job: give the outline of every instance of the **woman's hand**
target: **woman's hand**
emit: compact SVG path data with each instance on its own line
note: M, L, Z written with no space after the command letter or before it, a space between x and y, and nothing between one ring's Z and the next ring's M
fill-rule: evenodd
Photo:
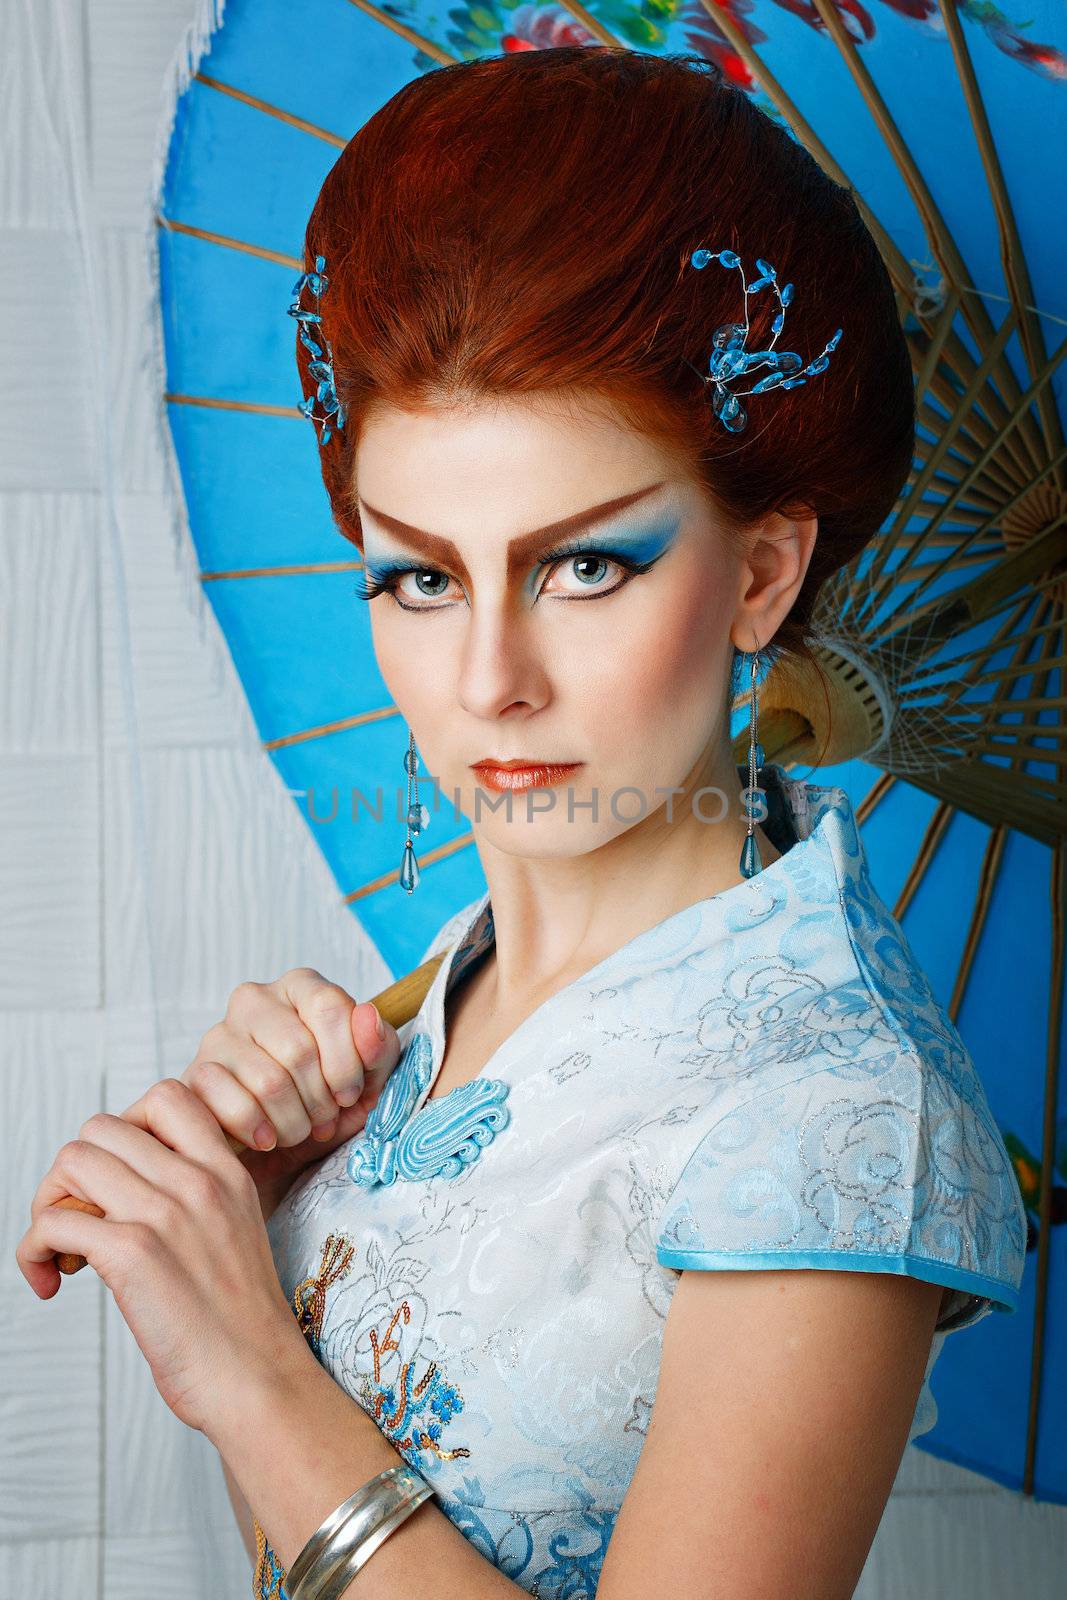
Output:
M225 1018L204 1033L195 1057L180 1078L210 1110L221 1128L249 1147L237 1157L253 1176L265 1220L302 1170L321 1159L362 1129L401 1053L397 1029L381 1020L372 1002L360 1002L313 969L302 966L269 983L244 982L231 993ZM139 1118L144 1096L121 1115Z
M211 1437L240 1381L306 1358L306 1344L279 1283L253 1177L231 1149L215 1116L187 1084L171 1077L154 1084L142 1098L143 1118L138 1126L129 1118L97 1113L81 1126L80 1137L63 1146L37 1191L31 1209L33 1221L15 1252L22 1273L40 1299L52 1298L63 1281L53 1257L62 1252L81 1253L107 1285L150 1366L160 1395L179 1419ZM102 1217L56 1206L56 1199L70 1193L101 1207Z

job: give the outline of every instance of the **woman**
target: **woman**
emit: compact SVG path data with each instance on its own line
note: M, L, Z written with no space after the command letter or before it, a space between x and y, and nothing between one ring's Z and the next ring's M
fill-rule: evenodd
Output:
M329 175L309 220L305 249L321 324L301 317L300 366L334 519L361 551L378 665L426 768L470 820L489 891L449 919L425 952L446 957L416 1018L375 1045L365 1011L347 1012L345 1053L317 1008L344 995L308 975L244 1008L244 1023L120 1137L148 1169L147 1127L212 1166L254 1383L240 1375L232 1320L208 1339L212 1360L169 1347L169 1403L215 1441L259 1529L254 1593L272 1596L327 1513L391 1461L416 1468L434 1492L368 1559L350 1591L373 1598L411 1591L632 1599L654 1587L685 1596L846 1597L854 1591L906 1444L937 1416L926 1382L946 1334L1016 1305L1026 1235L1021 1196L971 1060L870 878L846 794L766 764L733 765L728 708L766 654L803 654L816 590L880 528L909 472L915 434L910 364L887 275L850 194L705 62L580 47L520 54L435 71L403 88L356 134ZM765 351L788 303L785 350L834 352L806 381L738 401L712 351ZM281 1165L259 1171L263 1214L255 1219L220 1130L248 1139L264 1113L277 1130ZM330 1100L380 1063L393 1070L360 1131L331 1122ZM216 1327L195 1255L209 1228L184 1209L189 1300ZM296 1017L316 1045L314 1073L299 1042L279 1045L268 1099L265 1041ZM282 1328L266 1270L262 1220L301 1354ZM23 1248L26 1264L88 1236L55 1230ZM316 1160L301 1143L319 1119L330 1148ZM195 1370L196 1405L179 1398L182 1360ZM767 809L744 800L755 770ZM119 1141L107 1118L85 1140ZM296 1148L305 1170L278 1176Z

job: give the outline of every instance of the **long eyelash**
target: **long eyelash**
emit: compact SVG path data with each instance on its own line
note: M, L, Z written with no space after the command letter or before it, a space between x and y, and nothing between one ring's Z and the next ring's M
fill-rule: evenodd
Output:
M591 556L612 562L632 575L647 572L661 557L657 556L642 563L617 551L585 546L579 543L561 546L545 554L541 564L550 567L565 559L580 556ZM368 601L383 593L394 593L401 579L410 573L431 571L436 573L438 569L416 566L392 568L382 579L369 578L364 571L356 581L354 591L360 599ZM414 606L407 609L431 609L427 606Z
M361 574L353 587L358 598L369 601L378 595L385 592L392 592L400 577L404 575L404 570L397 569L384 580L380 581L367 578L365 573Z
M544 555L543 560L544 565L555 565L559 560L579 556L590 556L607 560L618 565L632 574L642 573L650 569L661 556L658 555L644 562L639 562L628 556L611 549L583 546L579 541L571 545L560 546Z

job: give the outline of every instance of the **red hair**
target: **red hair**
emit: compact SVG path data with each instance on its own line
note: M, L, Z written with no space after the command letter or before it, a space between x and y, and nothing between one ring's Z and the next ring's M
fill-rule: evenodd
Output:
M488 396L567 391L605 398L626 424L666 449L704 486L730 538L775 512L818 515L820 527L805 582L770 651L808 655L807 627L821 582L863 549L888 516L913 463L915 416L911 363L888 273L850 189L835 182L791 135L701 56L646 54L596 45L508 53L436 69L407 83L354 134L326 178L306 226L306 269L322 253L330 282L321 306L346 424L319 449L323 477L339 531L362 548L355 482L355 453L362 423L375 403L411 408ZM697 271L688 257L698 247L736 250L751 282L759 256L796 288L777 347L815 357L839 325L844 333L827 370L795 389L747 396L748 427L732 435L714 415L703 379L717 326L744 318L740 274L715 262ZM750 299L750 349L767 347L778 301L768 289ZM303 394L315 394L307 350L296 344Z

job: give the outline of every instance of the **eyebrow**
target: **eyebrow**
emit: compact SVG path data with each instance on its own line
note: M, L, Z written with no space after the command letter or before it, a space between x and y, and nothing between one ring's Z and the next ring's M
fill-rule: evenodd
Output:
M518 535L507 545L507 581L512 582L516 573L529 558L567 535L579 532L634 504L665 485L664 479L630 493L606 501L563 519ZM470 587L470 576L457 546L450 540L404 522L377 509L360 499L362 507L386 529L402 538L422 554L443 565L451 564Z

